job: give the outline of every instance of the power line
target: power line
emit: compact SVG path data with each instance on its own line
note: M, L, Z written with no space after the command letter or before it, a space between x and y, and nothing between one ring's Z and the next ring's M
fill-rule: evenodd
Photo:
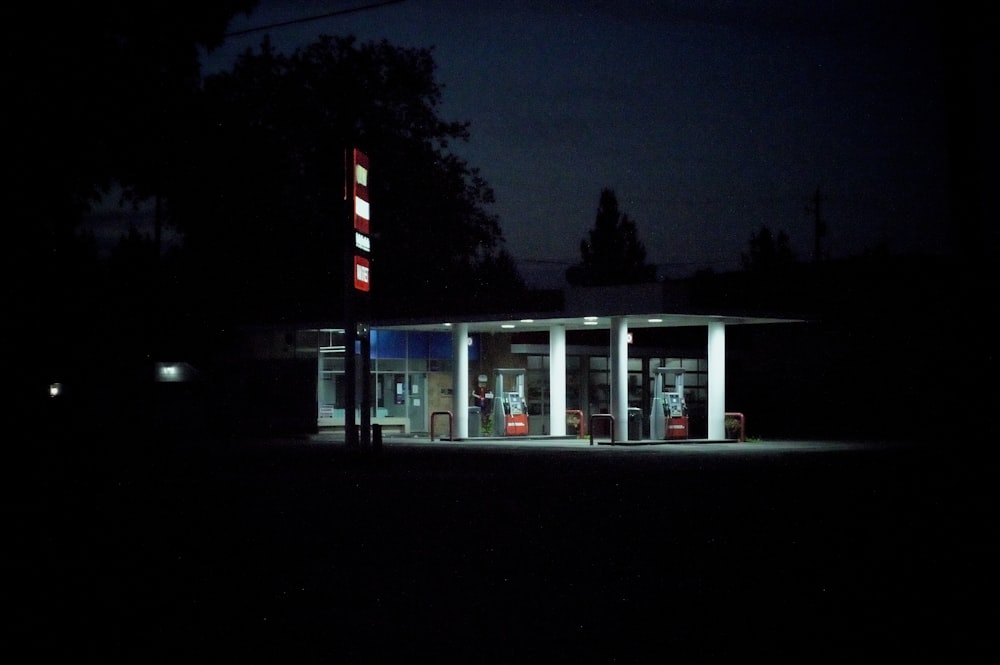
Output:
M319 20L364 11L375 9L394 4L398 4L406 0L384 0L384 1L347 9L340 10L323 14L264 25L226 33L224 37L230 37L243 35L261 31Z
M524 258L518 259L517 257L515 260L525 263L541 264L558 265L563 266L563 265L567 266L577 262L569 259L564 260L550 259Z
M669 261L648 264L660 267L669 267L678 268L693 267L709 265L723 265L738 264L741 260L739 257L735 258L724 258L720 256L710 257L703 260L685 261ZM520 264L543 265L566 267L579 264L580 260L567 259L563 260L555 259L542 259L529 257L525 258L515 257L515 261Z

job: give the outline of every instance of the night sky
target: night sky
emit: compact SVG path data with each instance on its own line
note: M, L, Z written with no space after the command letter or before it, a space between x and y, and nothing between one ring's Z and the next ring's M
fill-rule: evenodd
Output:
M362 41L385 39L396 46L432 48L444 94L438 114L445 120L470 121L471 142L452 147L492 185L507 247L532 286L560 286L566 267L580 260L579 243L593 225L601 188L613 188L622 211L635 221L648 258L664 277L684 277L699 269L737 270L751 235L763 225L787 233L798 259L813 258L813 193L821 189L820 212L829 229L822 248L832 258L855 256L886 242L891 254L948 252L951 231L948 215L946 99L937 20L921 3L663 2L404 0L357 12L337 13L374 2L334 0L307 3L263 0L253 14L235 18L225 45L204 59L204 74L230 67L236 54L258 46L265 35L285 54L323 35L354 35Z

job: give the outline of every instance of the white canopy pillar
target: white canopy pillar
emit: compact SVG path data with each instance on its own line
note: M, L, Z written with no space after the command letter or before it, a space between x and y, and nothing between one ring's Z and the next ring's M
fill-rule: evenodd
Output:
M564 436L566 432L566 335L565 326L561 324L555 324L549 328L549 358L550 432L552 436Z
M454 428L453 437L460 439L468 438L469 423L468 412L470 394L469 383L469 363L468 352L469 346L468 323L456 323L453 327L452 339L453 343L453 400Z
M623 317L612 317L611 324L611 336L610 378L611 388L611 413L614 420L614 440L624 442L628 440L628 373L627 368L628 344L627 319Z
M722 322L710 322L708 326L707 353L708 365L708 396L707 409L708 439L713 440L720 440L725 439L725 327Z

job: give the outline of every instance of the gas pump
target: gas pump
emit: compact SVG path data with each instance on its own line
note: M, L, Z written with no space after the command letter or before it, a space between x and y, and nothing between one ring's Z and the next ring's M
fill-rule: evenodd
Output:
M528 416L524 393L525 373L523 369L496 369L495 396L493 400L493 432L495 436L526 436L528 432ZM513 376L513 390L509 390L505 383L505 376Z
M680 369L671 369L660 367L655 370L655 382L650 415L650 435L652 439L688 439L688 417L686 403L684 399L684 371ZM667 382L673 380L672 391Z

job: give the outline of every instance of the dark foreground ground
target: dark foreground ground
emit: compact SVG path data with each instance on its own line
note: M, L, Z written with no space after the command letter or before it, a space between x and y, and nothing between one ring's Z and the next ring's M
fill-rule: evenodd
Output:
M975 662L992 655L996 613L993 469L968 444L874 445L764 443L611 447L481 446L387 441L379 455L359 455L332 441L158 441L140 436L111 446L82 442L54 445L11 474L6 510L14 535L7 543L9 642L24 655L8 662L178 663L433 662L491 663L766 662Z

